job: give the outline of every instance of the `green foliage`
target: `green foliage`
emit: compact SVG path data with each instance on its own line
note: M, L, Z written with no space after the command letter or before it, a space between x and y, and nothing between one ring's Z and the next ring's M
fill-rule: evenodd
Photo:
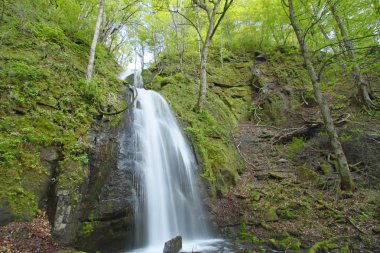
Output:
M90 146L87 136L95 117L99 114L98 110L99 106L108 107L112 110L121 107L122 96L125 88L116 75L120 68L101 44L97 50L96 68L97 74L88 91L85 87L84 74L86 69L89 46L85 41L92 37L92 32L87 25L92 24L91 14L88 20L79 21L80 4L77 0L57 1L58 6L54 7L48 0L21 1L6 1L6 11L0 29L0 103L0 200L9 204L10 211L16 218L29 219L37 212L38 203L44 195L52 172L50 166L41 160L40 150L47 147L57 151L63 160L59 164L59 174L57 178L61 187L72 189L83 183L87 175L88 153ZM81 26L80 37L75 31Z
M98 224L99 222L94 221L91 221L87 222L83 222L82 221L80 231L85 235L83 236L89 235L93 232L95 228Z
M254 235L248 231L246 229L244 225L240 232L240 238L245 241L249 241L247 242L254 245L256 245L260 243L260 240Z
M35 24L29 24L31 25L31 29L36 37L42 40L43 41L48 41L53 42L59 44L63 44L64 41L66 36L65 35L63 31L58 25L54 24L37 23Z
M305 138L303 137L293 137L291 142L288 147L287 146L289 156L292 157L296 156L301 150L305 148L307 144Z

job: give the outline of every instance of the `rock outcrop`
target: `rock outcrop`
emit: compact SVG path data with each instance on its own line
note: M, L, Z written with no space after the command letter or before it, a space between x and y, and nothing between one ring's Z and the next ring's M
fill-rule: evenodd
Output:
M135 200L133 182L134 172L133 161L130 152L134 147L131 129L131 119L132 115L130 111L125 111L121 122L117 126L110 125L106 118L99 122L99 130L92 133L90 137L93 148L91 150L89 156L89 165L81 168L79 163L68 161L58 163L58 171L70 170L75 166L77 171L82 169L83 173L77 183L64 184L64 180L58 181L53 188L54 193L50 204L52 208L53 236L61 243L69 245L74 245L79 249L89 251L108 249L119 249L128 244L129 240L117 240L123 238L133 238L133 211Z

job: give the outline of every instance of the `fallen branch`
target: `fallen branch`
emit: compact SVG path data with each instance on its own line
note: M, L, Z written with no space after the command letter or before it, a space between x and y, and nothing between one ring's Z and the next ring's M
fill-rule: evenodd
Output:
M355 228L361 233L364 234L368 234L368 233L359 228L354 222L353 218L352 218L348 216L346 217L350 224Z
M245 84L231 85L222 83L214 82L213 83L214 85L222 88L230 88L243 87L247 87L252 85L249 84Z
M315 130L322 126L322 123L316 122L304 125L298 128L283 129L281 131L280 129L280 133L271 138L272 144L281 143L283 143L292 140L293 137L309 135L313 131L317 131Z
M301 97L303 101L303 105L304 104L307 106L309 106L309 104L304 97L304 91L301 92Z
M245 155L242 153L239 147L240 147L241 142L240 141L238 145L235 145L238 152L240 156L241 156L245 163L253 167L254 167L254 165L246 159ZM232 135L232 137L235 142L235 139Z
M40 101L37 101L36 104L39 105L49 107L54 109L59 110L59 108L55 106L50 105Z

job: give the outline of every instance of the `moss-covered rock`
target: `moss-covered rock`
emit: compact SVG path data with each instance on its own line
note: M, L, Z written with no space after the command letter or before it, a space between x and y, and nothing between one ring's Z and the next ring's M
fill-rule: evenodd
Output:
M299 240L299 239L292 237L287 234L277 239L278 240L271 238L273 239L269 239L269 243L274 247L279 250L292 250L299 251L300 249L301 244Z
M91 146L88 140L88 134L100 109L108 108L113 111L123 106L122 92L126 89L117 76L117 72L121 70L113 58L102 45L98 45L96 57L96 74L88 87L85 81L85 72L88 60L89 42L85 38L90 38L92 31L84 29L76 33L71 33L73 24L68 25L60 19L68 11L65 6L59 6L60 10L46 11L53 6L41 0L38 5L33 1L19 0L21 1L6 1L0 29L2 36L2 45L0 49L0 211L0 225L15 219L31 219L47 201L48 188L55 182L63 189L72 189L83 183L86 177L86 165L88 161L88 152ZM77 199L76 192L72 197ZM51 154L45 150L53 150Z
M265 209L264 216L265 221L277 221L279 218L277 214L277 210L274 208L270 208L266 210Z
M315 243L309 250L310 253L323 252L331 252L334 250L340 250L340 252L346 252L348 251L349 243L348 245L349 239L350 238L344 237L334 237L327 240Z
M282 219L293 219L297 218L302 215L306 215L309 210L309 206L307 203L301 202L292 202L287 204L286 204L276 210L277 215Z
M301 181L308 182L316 184L323 184L324 182L324 181L320 175L318 173L311 169L305 166L299 166L296 168L296 172L297 178Z

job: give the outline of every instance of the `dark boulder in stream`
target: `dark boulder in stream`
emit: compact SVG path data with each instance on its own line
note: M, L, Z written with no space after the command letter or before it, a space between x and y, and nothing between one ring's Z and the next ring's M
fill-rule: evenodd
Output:
M163 253L178 253L182 248L182 237L180 236L176 236L176 237L166 242L165 243Z

